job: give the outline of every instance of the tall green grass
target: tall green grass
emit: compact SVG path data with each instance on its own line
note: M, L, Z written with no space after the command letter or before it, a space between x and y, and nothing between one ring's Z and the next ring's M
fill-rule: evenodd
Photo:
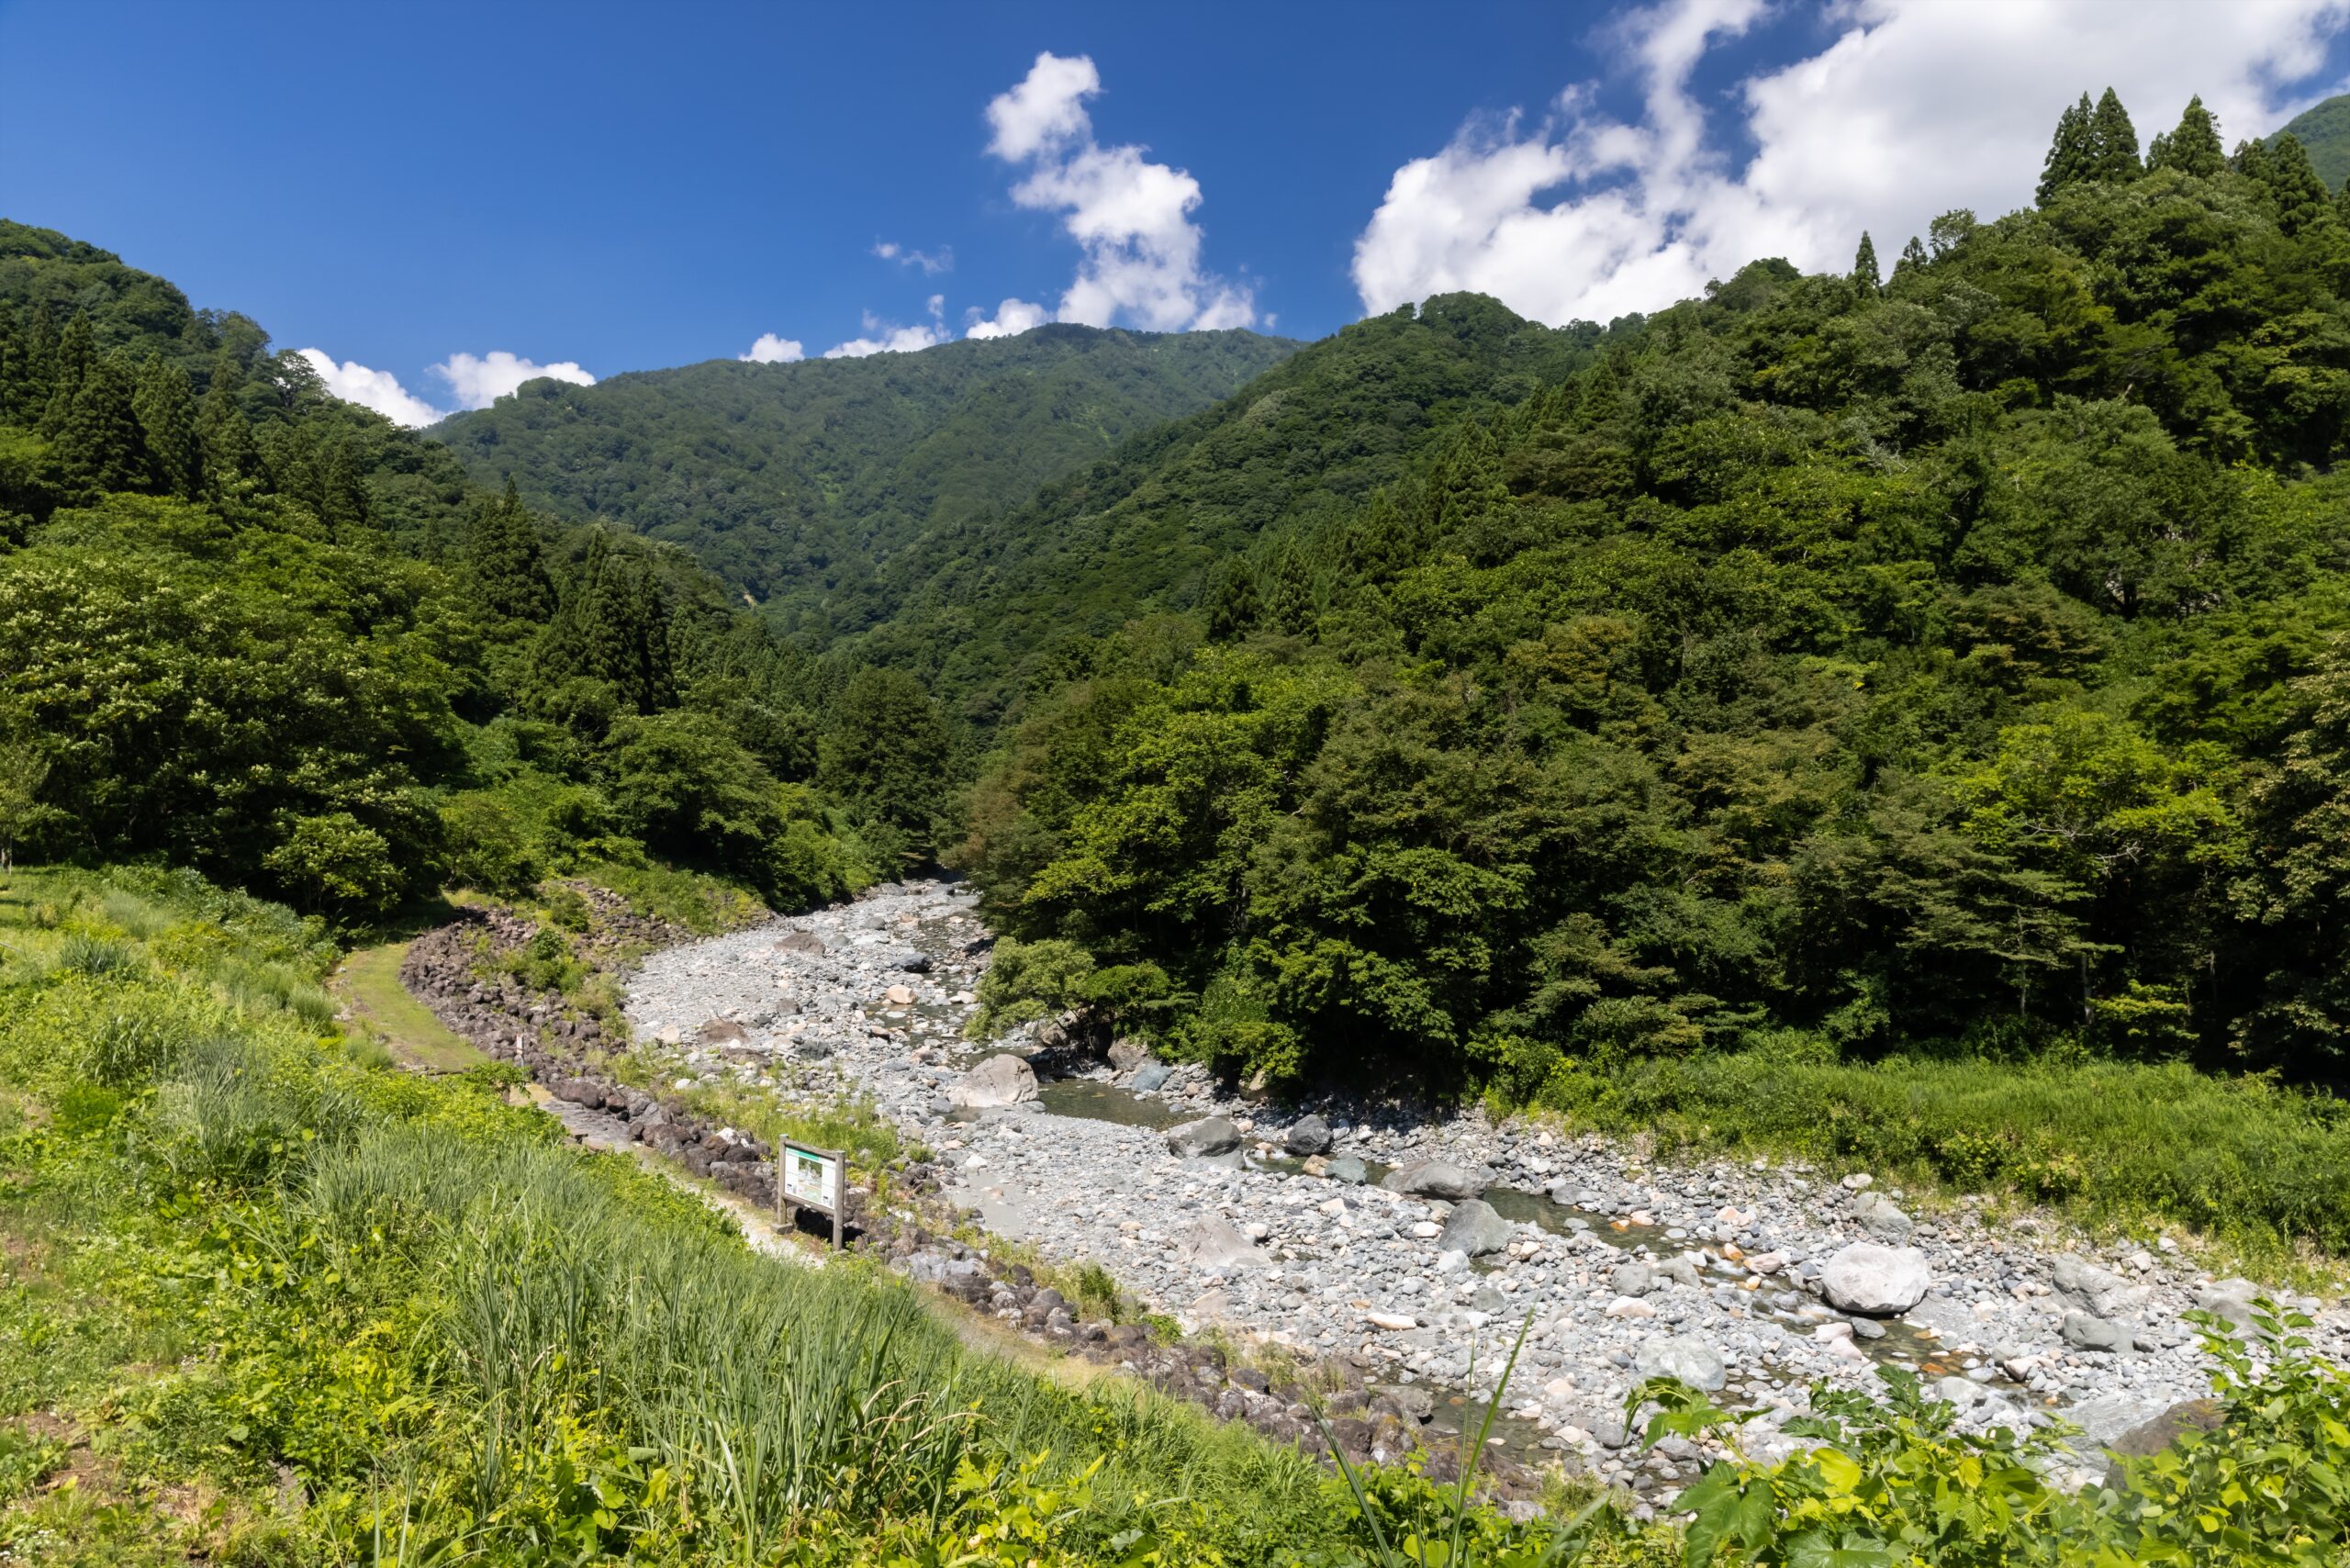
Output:
M1745 1051L1627 1063L1598 1072L1559 1072L1544 1086L1539 1102L1581 1125L1617 1133L1650 1133L1666 1149L1787 1153L1930 1181L1966 1192L2009 1193L2107 1224L2185 1226L2268 1259L2350 1256L2350 1105L2255 1076L2218 1077L2186 1067L2108 1061L2012 1062L1896 1057L1874 1063L1843 1062L1796 1041Z
M115 1405L147 1470L264 1489L292 1465L311 1501L297 1531L319 1562L576 1562L624 1552L654 1563L845 1561L985 1528L1038 1546L1044 1562L1113 1561L1175 1518L1202 1552L1270 1562L1301 1543L1343 1548L1354 1528L1309 1460L1130 1384L1081 1391L968 1347L910 1286L856 1260L801 1269L753 1254L710 1209L626 1161L588 1155L481 1086L375 1070L312 1024L291 991L237 982L257 966L296 968L283 945L197 939L229 930L209 913L81 900L64 924L129 948L130 972L32 960L0 981L0 1086L53 1107L48 1133L12 1133L6 1160L42 1162L81 1195L73 1222L94 1242L112 1309L183 1326L197 1361L132 1379Z

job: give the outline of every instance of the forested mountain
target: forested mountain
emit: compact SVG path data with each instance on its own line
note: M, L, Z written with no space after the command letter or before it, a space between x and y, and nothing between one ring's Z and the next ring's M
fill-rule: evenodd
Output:
M888 565L882 577L897 613L855 645L857 658L918 670L984 730L1024 691L1055 684L1083 668L1091 643L1138 616L1202 606L1224 565L1261 537L1351 514L1373 491L1400 478L1457 423L1517 404L1589 359L1605 335L1589 325L1557 330L1526 321L1483 296L1450 296L1359 323L1305 349L1224 403L1133 440L1112 457L1041 492L1028 506L934 529Z
M2350 93L2327 98L2294 118L2267 140L2272 144L2288 135L2300 143L2320 179L2331 189L2339 189L2350 177Z
M485 486L513 478L525 502L580 522L608 518L648 537L679 545L722 577L769 605L772 621L813 645L866 626L892 608L876 566L930 529L960 525L1025 500L1043 483L1096 460L1124 440L1227 396L1297 346L1244 330L1161 335L1055 324L1004 340L956 342L916 353L785 364L713 363L614 376L589 388L548 381L434 428Z
M1924 1047L2009 1059L2067 1053L2266 1066L2323 1081L2350 1069L2350 925L2342 918L2350 780L2350 482L2338 474L2350 412L2350 225L2291 139L2227 152L2199 104L2146 153L2111 94L2066 112L2034 207L1990 222L1952 212L1882 274L1866 236L1851 276L1807 276L1767 260L1633 329L1558 335L1594 362L1561 376L1561 353L1427 409L1407 442L1306 382L1320 356L1475 319L1502 345L1548 341L1479 302L1444 300L1351 330L1122 465L1046 498L1055 541L906 636L955 683L987 678L958 663L1049 605L1088 630L1245 543L1194 611L1064 650L1077 680L1033 704L979 782L964 857L1016 934L1074 940L1101 975L1093 993L1186 1051L1273 1079L1387 1065L1571 1101L1613 1073L1751 1046L1827 1059ZM1282 377L1298 383L1278 420L1329 432L1266 493L1239 470L1227 507L1202 476L1201 436L1240 438Z
M194 310L173 286L57 233L0 221L0 853L185 863L337 918L364 919L450 880L500 890L594 861L623 873L663 856L718 870L785 902L834 896L903 855L922 856L946 762L946 737L926 696L902 674L826 679L682 554L601 528L554 528L505 492L472 487L448 448L322 394L308 368L243 316Z

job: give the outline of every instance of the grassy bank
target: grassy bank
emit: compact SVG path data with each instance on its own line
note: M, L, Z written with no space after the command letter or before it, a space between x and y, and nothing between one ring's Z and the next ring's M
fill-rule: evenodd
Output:
M1558 1071L1546 1081L1535 1101L1577 1126L1651 1137L1661 1152L1793 1155L1957 1192L1990 1193L2050 1205L2092 1226L2140 1230L2183 1226L2215 1241L2243 1261L2339 1281L2350 1243L2350 1109L2333 1098L2281 1088L2263 1076L2217 1077L2187 1067L2092 1060L2007 1062L1896 1056L1872 1064L1843 1061L1798 1039L1743 1051L1625 1063L1602 1071Z
M631 1164L575 1151L479 1076L431 1079L396 1070L337 1032L319 982L334 955L285 912L184 880L20 874L0 915L0 1560L81 1563L314 1563L1345 1562L1371 1545L1341 1490L1305 1458L1111 1379L1080 1392L968 1349L897 1281L851 1262L818 1271L780 1268L751 1254L721 1218ZM1401 1482L1387 1494L1391 1527L1434 1502L1425 1484Z

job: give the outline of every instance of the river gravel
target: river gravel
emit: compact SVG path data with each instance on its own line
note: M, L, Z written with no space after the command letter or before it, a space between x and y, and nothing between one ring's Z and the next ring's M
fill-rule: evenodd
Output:
M1913 1215L1863 1174L1794 1163L1655 1165L1619 1143L1494 1126L1478 1113L1417 1120L1396 1106L1272 1106L1223 1094L1198 1069L1093 1064L1045 1085L1041 1101L956 1112L948 1101L965 1070L1006 1045L1036 1057L1033 1029L983 1048L962 1039L989 937L968 890L948 882L912 882L871 891L858 901L657 952L631 979L626 1009L638 1037L673 1044L688 1074L867 1095L956 1181L947 1194L990 1230L1059 1260L1100 1262L1127 1291L1193 1328L1207 1323L1321 1353L1362 1352L1397 1380L1488 1391L1520 1323L1532 1321L1508 1407L1548 1448L1576 1452L1595 1473L1673 1464L1624 1444L1625 1393L1650 1372L1669 1371L1761 1415L1746 1428L1748 1451L1767 1456L1796 1442L1776 1428L1806 1406L1813 1382L1874 1386L1877 1367L1906 1365L1964 1410L1967 1426L2043 1424L2055 1415L2104 1443L2210 1384L2193 1327L2181 1319L2199 1304L2226 1309L2251 1288L2213 1279L2167 1240L2094 1251L2042 1216L1986 1221L1971 1204ZM1329 1160L1370 1170L1445 1161L1500 1213L1317 1173L1326 1168L1277 1152L1293 1122L1317 1111L1330 1128ZM1905 1312L1838 1311L1838 1268L1926 1271L1924 1297ZM1218 1158L1179 1158L1165 1125L1220 1115L1240 1135L1240 1147ZM2350 1361L2350 1313L2304 1298L2320 1353Z

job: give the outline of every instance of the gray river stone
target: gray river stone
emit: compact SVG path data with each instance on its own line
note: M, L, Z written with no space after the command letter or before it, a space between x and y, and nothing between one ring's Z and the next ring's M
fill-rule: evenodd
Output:
M1472 1198L1457 1203L1445 1224L1438 1241L1440 1250L1460 1250L1473 1258L1502 1251L1511 1240L1515 1226L1482 1200Z
M1333 1143L1332 1131L1326 1120L1318 1114L1308 1114L1292 1125L1284 1137L1283 1147L1286 1152L1294 1157L1304 1158L1325 1154Z
M1237 1151L1241 1137L1231 1122L1220 1116L1211 1116L1177 1126L1167 1133L1165 1142L1170 1152L1186 1159L1205 1159Z
M1830 1305L1841 1311L1874 1316L1890 1316L1908 1312L1924 1298L1932 1280L1925 1253L1916 1249L1888 1247L1872 1243L1852 1243L1826 1260L1819 1277L1823 1293Z
M1208 1271L1229 1271L1237 1267L1259 1268L1270 1265L1271 1260L1227 1221L1212 1219L1196 1223L1186 1229L1177 1242L1177 1256L1183 1260Z
M1027 1062L1013 1055L1004 1054L989 1058L967 1072L949 1091L949 1099L957 1108L980 1109L1002 1107L1035 1100L1039 1092L1035 1074Z
M1722 1357L1710 1344L1690 1336L1651 1335L1642 1340L1635 1355L1635 1365L1643 1376L1669 1376L1703 1392L1719 1391L1727 1382L1727 1370Z
M1380 1184L1390 1190L1413 1195L1435 1197L1456 1201L1477 1198L1484 1184L1473 1174L1450 1162L1429 1160L1404 1165L1390 1172Z

